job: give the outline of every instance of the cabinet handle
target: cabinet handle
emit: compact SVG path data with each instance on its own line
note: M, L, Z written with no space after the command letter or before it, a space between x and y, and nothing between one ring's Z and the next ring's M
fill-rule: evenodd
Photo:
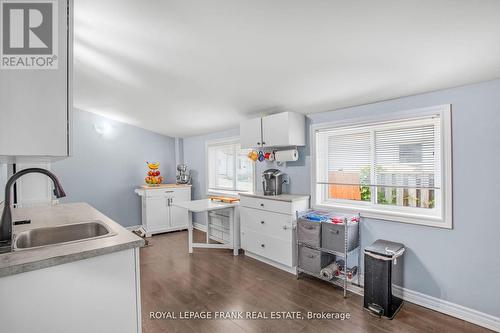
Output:
M264 224L265 222L266 221L261 221L261 224Z
M267 143L263 142L262 141L262 145L265 145Z
M261 143L259 142L257 142L258 147Z
M265 244L261 244L261 247L264 248L265 246Z
M338 235L339 234L339 230L329 230L330 232Z
M283 225L283 230L288 230L289 228L287 225Z
M264 203L261 203L260 206L263 207L264 207Z

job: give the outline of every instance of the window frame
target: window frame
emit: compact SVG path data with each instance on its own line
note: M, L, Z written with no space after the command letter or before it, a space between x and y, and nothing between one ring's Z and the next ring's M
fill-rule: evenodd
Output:
M209 155L209 151L210 147L217 146L231 145L240 144L241 147L240 137L230 137L226 138L216 139L205 141L205 189L206 195L222 195L226 196L237 197L241 193L249 193L255 190L255 184L256 170L255 163L252 163L252 184L253 190L247 192L239 190L231 190L220 188L210 188L210 178ZM234 174L235 180L237 176L236 166L235 162Z
M397 111L378 116L369 116L325 123L311 124L310 129L311 155L311 201L313 209L333 209L344 212L359 212L364 217L383 220L421 225L449 229L453 229L452 202L453 193L452 182L452 117L451 113L452 109L451 104L401 111ZM440 116L440 162L441 192L441 202L435 204L439 210L438 215L431 215L427 212L422 212L421 208L388 206L366 202L355 203L350 200L338 200L329 204L322 203L321 186L316 185L318 167L316 134L321 131L338 129L340 130L350 128L355 129L377 124L396 122L421 118L427 118L433 116Z

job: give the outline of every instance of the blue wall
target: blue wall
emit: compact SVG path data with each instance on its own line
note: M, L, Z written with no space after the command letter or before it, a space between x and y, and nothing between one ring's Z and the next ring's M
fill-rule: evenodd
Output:
M111 120L91 113L75 110L74 114L73 143L73 157L52 163L52 169L59 178L68 196L62 202L86 202L125 227L141 224L141 208L140 199L133 191L138 185L143 184L147 169L145 161L159 161L161 165L160 169L167 182L175 182L175 157L174 138L168 137L129 125ZM97 133L94 124L108 124L111 128L110 133L103 136Z
M494 284L500 280L499 250L500 224L495 209L499 202L498 188L500 180L500 80L488 82L333 111L313 114L309 116L311 124L334 121L444 104L452 104L453 129L453 184L454 212L453 230L448 230L365 218L362 225L362 247L380 238L403 242L407 247L405 267L405 287L409 289L483 312L500 318L500 292ZM184 139L184 158L190 167L195 169L197 174L195 198L203 197L205 185L204 141L211 138L233 136L239 132L235 130ZM282 168L291 178L290 193L310 193L310 150L306 147L301 149L301 159ZM274 165L260 164L257 168L259 178L259 171Z
M239 136L239 129L234 129L225 131L199 136L187 138L183 139L183 160L191 171L192 181L192 196L193 200L205 198L206 196L206 171L205 167L206 151L206 142L212 140L237 136ZM205 224L204 218L204 214L194 214L193 220L198 223Z

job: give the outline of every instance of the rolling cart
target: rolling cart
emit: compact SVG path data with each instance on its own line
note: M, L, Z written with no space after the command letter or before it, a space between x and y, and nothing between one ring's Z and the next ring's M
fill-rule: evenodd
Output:
M360 242L360 215L339 214L329 211L308 210L297 214L297 224L295 229L297 268L297 278L304 274L318 278L343 288L344 297L347 297L347 289L362 295L362 289L360 285L360 268L361 252Z

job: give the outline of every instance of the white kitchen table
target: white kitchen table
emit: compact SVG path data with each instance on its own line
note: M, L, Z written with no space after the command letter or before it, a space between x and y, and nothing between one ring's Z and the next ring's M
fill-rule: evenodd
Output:
M216 202L209 199L203 199L197 200L176 203L172 204L177 207L186 209L188 212L188 243L189 253L193 253L193 247L202 248L207 248L232 249L235 256L237 256L239 251L239 225L235 218L235 207L239 206L239 203L230 203ZM209 212L219 210L229 210L229 242L218 244L209 243L210 239L210 219ZM193 223L192 214L194 213L204 213L207 221L207 232L206 243L193 243Z

